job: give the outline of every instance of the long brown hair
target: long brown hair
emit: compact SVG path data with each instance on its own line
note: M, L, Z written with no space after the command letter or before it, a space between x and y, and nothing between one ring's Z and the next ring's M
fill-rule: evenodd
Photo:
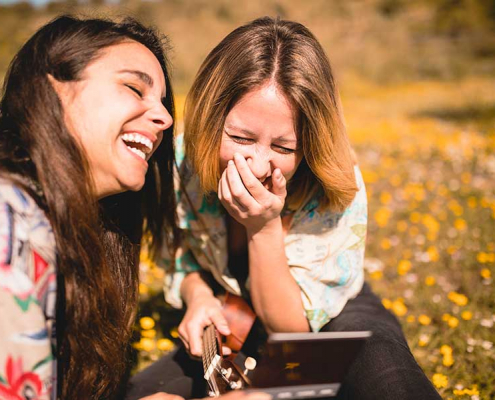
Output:
M164 239L170 247L176 243L175 202L172 178L174 158L173 125L165 132L162 143L150 159L144 187L138 192L118 194L97 202L91 182L87 157L65 125L61 103L48 78L49 74L59 81L78 80L86 66L101 54L102 49L129 40L137 41L147 47L157 58L165 76L167 95L163 104L174 117L173 95L164 51L165 39L134 20L127 19L119 23L101 19L81 19L69 16L61 16L41 28L21 49L12 62L5 80L0 108L0 173L28 191L45 211L53 229L56 241L58 285L57 308L57 358L59 369L59 396L66 399L113 398L127 367L126 358L132 326L136 313L138 290L138 254L143 233L152 238L150 248L156 255Z
M236 29L224 38L210 53L201 66L186 100L184 137L187 156L198 174L203 188L206 192L216 190L220 178L219 151L225 119L230 110L246 93L272 81L287 98L294 110L295 130L302 145L304 157L288 187L288 203L291 208L298 208L319 190L323 194L320 204L323 209L329 207L340 212L351 203L357 190L354 169L355 162L345 129L338 91L328 59L322 47L310 31L300 23L263 17Z

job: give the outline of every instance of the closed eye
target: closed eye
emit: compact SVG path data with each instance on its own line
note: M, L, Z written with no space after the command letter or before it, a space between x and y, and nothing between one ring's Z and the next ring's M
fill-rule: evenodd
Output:
M286 148L287 147L278 146L274 145L274 146L276 150L277 151L283 154L292 154L296 152L296 149Z
M251 144L255 141L252 139L238 136L230 135L228 136L235 142L241 144Z
M126 84L125 86L127 87L135 93L141 98L143 97L143 95L141 91L135 87L131 85Z

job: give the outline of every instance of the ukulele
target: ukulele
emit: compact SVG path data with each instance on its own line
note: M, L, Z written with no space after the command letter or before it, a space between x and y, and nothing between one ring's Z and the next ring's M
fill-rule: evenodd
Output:
M247 337L255 319L255 314L242 298L228 293L221 297L223 305L223 313L228 323L231 333L228 337L220 335L213 324L204 329L203 338L203 354L202 358L205 376L204 377L208 384L210 397L217 397L232 390L244 389L250 385L250 381L246 374L250 370L255 368L256 362L253 358L248 357L245 362L245 369L243 372L234 362L235 359ZM232 354L226 357L223 356L222 348L223 344L232 350Z

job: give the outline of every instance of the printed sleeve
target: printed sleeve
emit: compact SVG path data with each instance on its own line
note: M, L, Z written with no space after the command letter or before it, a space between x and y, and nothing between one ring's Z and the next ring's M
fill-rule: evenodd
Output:
M30 257L19 257L19 243L16 242L18 235L14 233L15 214L7 201L3 201L0 195L0 315L2 320L0 324L0 398L23 398L24 393L29 393L31 397L44 400L50 398L52 375L52 364L53 358L44 314L35 292L35 284L26 273L28 269L26 263L30 262Z
M189 273L201 270L201 268L196 259L193 253L186 245L182 245L177 250L175 258L175 265L172 265L172 258L168 252L163 253L159 265L165 267L166 273L164 279L164 293L166 302L175 308L180 309L184 306L180 292L180 288L183 280Z
M348 300L356 297L362 288L364 280L364 273L363 269L367 220L367 203L365 187L358 167L355 168L358 191L351 205L342 213L335 213L330 211L320 212L316 209L309 211L298 221L293 234L288 235L286 242L286 252L292 275L300 287L303 303L308 321L313 331L318 331L327 323L341 312Z

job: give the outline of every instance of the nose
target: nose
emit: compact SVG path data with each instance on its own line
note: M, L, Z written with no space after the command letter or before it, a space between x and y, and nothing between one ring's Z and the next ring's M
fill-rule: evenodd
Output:
M253 174L260 182L264 182L268 178L270 177L272 172L271 161L269 151L254 151L254 153L245 158Z
M170 114L166 108L161 102L157 102L154 107L149 110L149 116L153 123L158 129L162 131L168 128L173 124L173 120Z

